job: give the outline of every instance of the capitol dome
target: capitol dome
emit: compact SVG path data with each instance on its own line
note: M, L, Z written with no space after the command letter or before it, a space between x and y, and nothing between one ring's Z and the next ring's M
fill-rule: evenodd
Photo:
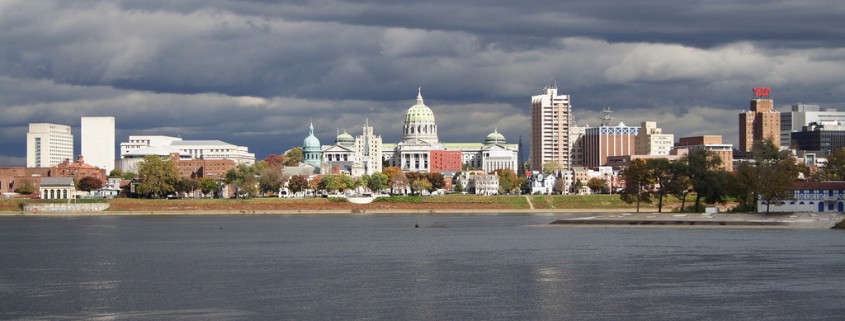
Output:
M432 110L424 104L420 87L415 104L408 109L403 129L403 136L402 141L406 142L415 141L423 141L433 144L438 143L437 128L434 115Z
M338 145L354 145L355 141L354 137L346 132L345 130L344 132L338 135L335 142Z
M415 105L411 106L407 113L405 122L419 122L423 121L428 122L435 122L435 120L433 112L430 108L423 104L423 100L420 94L417 99L417 103Z
M500 143L503 144L507 143L505 138L502 134L498 133L497 129L495 129L494 132L487 135L484 144L487 145Z

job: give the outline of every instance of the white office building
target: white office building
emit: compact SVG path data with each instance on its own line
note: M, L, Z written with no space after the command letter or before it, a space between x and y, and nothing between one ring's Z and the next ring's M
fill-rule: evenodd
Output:
M67 159L74 160L74 146L73 137L70 126L50 123L30 123L27 135L27 161L26 166L31 168L36 167L53 167Z
M232 160L237 164L251 165L255 163L255 154L249 152L247 146L239 146L218 140L183 140L177 137L161 136L129 136L129 142L122 142L120 167L122 171L137 172L137 165L145 156L154 155L167 158L174 153L178 153L181 159Z
M781 147L786 148L790 148L792 132L800 132L804 126L808 126L812 123L823 124L832 124L841 125L845 124L845 112L838 111L836 108L823 108L818 105L803 104L798 104L792 105L791 111L780 113L780 119Z
M115 168L115 117L81 117L81 154L85 157L85 161L93 166L105 169L107 173Z

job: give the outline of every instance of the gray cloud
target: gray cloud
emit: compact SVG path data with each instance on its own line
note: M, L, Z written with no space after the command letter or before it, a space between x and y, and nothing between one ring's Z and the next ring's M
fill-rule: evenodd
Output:
M195 139L220 139L247 146L261 157L301 144L312 119L324 144L332 141L337 128L356 135L367 118L389 143L398 140L404 113L413 102L418 85L437 117L443 141L480 141L496 127L512 142L529 135L529 96L539 94L543 86L555 81L561 92L571 94L577 122L597 125L600 108L611 105L617 118L630 126L649 119L678 136L697 134L723 134L728 142L736 142L737 113L747 108L752 86L771 86L779 110L799 101L843 108L845 61L845 31L837 27L845 9L835 1L785 2L750 2L710 1L690 4L672 1L535 1L527 4L510 1L434 1L398 4L392 1L217 1L5 1L0 4L0 120L4 139L0 144L0 166L23 160L27 122L53 122L78 126L80 115L113 115L117 117L119 141L131 134L163 134Z

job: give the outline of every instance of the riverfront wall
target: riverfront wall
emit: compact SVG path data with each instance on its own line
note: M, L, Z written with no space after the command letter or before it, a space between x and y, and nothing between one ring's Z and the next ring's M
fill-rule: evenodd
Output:
M106 203L87 203L83 204L69 203L48 203L44 204L34 203L23 204L23 210L26 212L100 212L109 208L110 204Z

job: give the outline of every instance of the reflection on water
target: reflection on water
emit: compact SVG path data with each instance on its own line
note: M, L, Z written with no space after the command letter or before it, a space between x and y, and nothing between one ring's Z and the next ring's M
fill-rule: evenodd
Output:
M559 218L554 215L537 216L515 215L403 215L321 216L195 216L147 217L0 218L0 319L65 319L128 320L169 319L196 320L221 319L373 319L397 320L468 319L498 320L539 319L614 320L623 319L838 319L845 311L840 302L845 302L845 239L841 231L707 229L545 228L536 227ZM437 223L447 228L416 228Z

